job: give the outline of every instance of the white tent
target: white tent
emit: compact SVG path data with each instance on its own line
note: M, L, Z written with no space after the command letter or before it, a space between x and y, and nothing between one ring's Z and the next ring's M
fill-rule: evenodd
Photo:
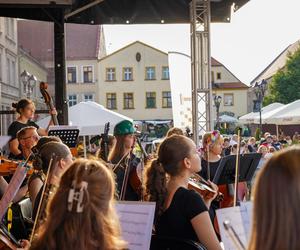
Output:
M87 101L89 102L81 102L69 108L69 125L73 126L77 126L80 131L80 135L84 136L85 135L95 135L103 133L105 123L110 122L110 131L113 131L115 125L122 120L134 121L130 118L125 116L107 109L101 105L95 102ZM45 128L47 127L50 120L50 116L49 116L37 122L38 125Z
M219 118L219 122L224 123L237 123L238 121L236 118L228 115L223 114L225 115L221 115Z
M263 123L281 125L285 125L300 124L300 100L297 100L284 106L278 109L274 110L274 112L270 112L266 113L266 117L264 117L264 119Z
M260 115L259 112L251 112L239 118L239 122L246 124L259 124ZM273 111L286 105L279 103L273 103L269 105L262 108L262 121L265 115L269 112Z

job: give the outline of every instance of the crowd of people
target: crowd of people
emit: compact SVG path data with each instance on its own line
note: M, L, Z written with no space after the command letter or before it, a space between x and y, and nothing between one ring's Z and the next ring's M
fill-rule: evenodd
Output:
M137 157L133 150L136 143L135 128L130 121L122 121L114 127L113 144L110 148L107 162L97 158L92 159L74 158L69 148L57 137L47 136L47 129L41 129L31 120L34 110L34 104L28 99L20 101L16 106L20 116L10 129L11 140L9 143L11 150L10 158L25 159L32 155L33 174L24 181L14 200L16 203L28 196L32 204L32 230L30 234L19 234L21 249L49 250L60 249L105 249L127 249L128 244L123 238L119 220L114 205L118 200L145 201L156 202L155 218L153 224L153 234L164 237L188 240L200 243L208 250L221 249L219 232L215 224L216 210L220 208L233 205L232 184L219 186L212 182L223 156L237 154L238 137L234 135L231 139L222 136L219 131L207 132L202 138L202 144L200 148L178 128L171 128L153 156L144 155L144 159ZM299 142L299 136L297 132L290 141L288 137L275 137L265 132L263 140L257 142L253 137L240 142L240 153L245 154L258 152L263 156L258 166L252 186L251 197L246 190L250 187L245 183L238 183L238 200L243 201L251 199L254 203L251 237L248 250L279 250L286 249L293 250L300 249L300 244L297 239L300 231L300 220L298 209L300 202L300 148L296 146L284 147ZM188 186L193 176L198 176L209 185L210 190L195 191ZM2 196L10 181L11 175L6 180L1 176L0 189ZM229 197L226 201L217 199L220 190ZM13 222L12 233L20 231Z

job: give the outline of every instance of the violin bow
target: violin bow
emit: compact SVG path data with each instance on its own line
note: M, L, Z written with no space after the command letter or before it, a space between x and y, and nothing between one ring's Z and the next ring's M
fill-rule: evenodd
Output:
M234 195L234 206L237 206L237 201L238 203L237 197L238 199L238 193L239 173L240 157L240 129L238 129L238 133L237 137L238 135L237 150L236 159L235 174L235 178Z
M55 155L53 154L49 162L48 168L44 184L42 191L41 199L40 199L38 208L32 231L30 238L30 243L31 245L34 238L35 233L39 219L41 215L41 208L44 201L45 203L45 194L46 188L48 184L50 170L53 166Z

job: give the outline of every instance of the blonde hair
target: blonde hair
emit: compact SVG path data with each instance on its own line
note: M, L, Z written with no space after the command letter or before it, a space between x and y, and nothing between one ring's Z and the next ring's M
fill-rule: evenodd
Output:
M182 129L175 127L171 128L170 128L167 133L166 136L166 137L170 137L172 135L176 135L174 134L179 135L184 135L184 134L182 130Z
M115 184L112 174L104 164L94 160L89 160L81 159L74 162L62 177L59 188L48 205L47 210L46 223L41 226L36 239L33 243L32 249L49 250L85 249L90 250L102 249L106 250L111 249L122 249L126 248L126 243L121 239L119 222L114 207L114 198ZM84 182L88 183L82 201L83 210L79 214L74 207L68 210L68 199L71 188L77 189Z
M300 215L299 211L300 197L300 147L290 147L292 148L275 153L258 175L258 179L255 186L254 195L254 206L252 232L249 248L249 250L263 250L286 249L293 250L300 249L299 233L300 231Z
M222 143L224 142L224 138L223 137L220 133L220 132L216 130L214 131L208 132L204 134L202 139L203 153L203 157L206 161L208 158L208 154L207 149L209 145L209 150L217 143Z

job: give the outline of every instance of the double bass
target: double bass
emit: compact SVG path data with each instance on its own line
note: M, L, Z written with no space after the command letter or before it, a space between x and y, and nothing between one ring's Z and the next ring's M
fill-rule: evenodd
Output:
M47 90L48 88L48 83L44 82L40 82L40 91L43 97L45 102L49 109L51 111L55 109L55 107L53 103L53 101L50 95ZM51 113L51 118L53 122L54 125L59 125L57 117L57 115Z

